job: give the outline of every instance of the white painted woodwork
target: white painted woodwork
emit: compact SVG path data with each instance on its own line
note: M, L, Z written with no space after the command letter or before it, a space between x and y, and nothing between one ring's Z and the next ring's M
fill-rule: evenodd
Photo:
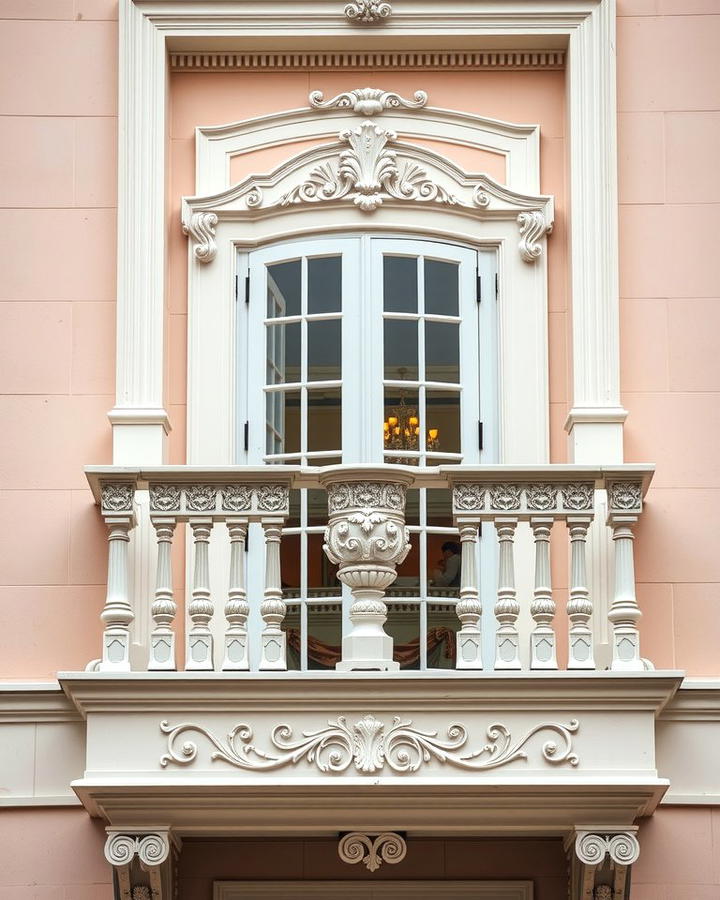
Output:
M482 670L482 636L481 632L482 604L480 597L476 562L479 519L469 518L459 518L457 522L459 528L461 547L461 582L458 602L455 610L462 626L456 637L456 668L466 670Z
M612 535L615 547L615 590L608 616L612 626L613 658L611 668L616 671L640 671L648 666L640 656L640 638L638 624L642 614L637 603L636 597L634 567L634 535L633 528L637 522L637 516L612 516Z
M574 516L568 518L567 523L571 544L571 572L569 596L567 610L569 621L568 669L595 669L594 644L591 622L593 606L587 585L586 556L587 534L593 518L586 516Z
M150 636L150 651L148 670L176 670L175 643L175 636L172 626L177 610L177 605L174 600L172 580L172 562L171 557L173 536L176 525L175 519L154 517L152 521L157 537L158 550L155 598L152 604L151 613L155 626Z
M282 671L287 669L287 637L281 626L286 614L286 605L282 598L280 552L280 544L282 532L282 519L267 519L262 521L265 543L265 584L264 595L261 607L261 614L265 624L262 634L262 656L260 666L261 671L269 670Z
M535 546L535 584L531 606L531 614L535 623L531 637L531 656L530 669L553 670L558 668L556 653L556 640L553 624L556 606L552 595L550 557L550 537L553 518L537 517L530 520Z
M213 670L213 639L209 626L214 610L210 592L208 550L213 521L209 519L190 519L194 548L194 561L192 594L188 610L191 625L188 633L185 666L186 670Z
M104 521L108 529L108 560L107 591L105 605L100 617L105 627L103 634L103 655L98 667L100 671L130 672L130 628L134 615L129 601L128 548L130 531L134 524L133 516L106 516Z
M250 609L246 596L245 567L245 546L248 523L246 519L227 519L227 525L230 541L230 568L228 598L225 608L225 615L227 622L227 628L225 636L225 653L222 667L223 671L247 671L249 667L247 620Z
M505 517L499 517L494 521L499 543L499 560L497 598L495 606L495 614L497 620L495 670L506 670L521 669L519 654L519 636L517 624L520 608L516 595L515 581L514 542L517 519Z

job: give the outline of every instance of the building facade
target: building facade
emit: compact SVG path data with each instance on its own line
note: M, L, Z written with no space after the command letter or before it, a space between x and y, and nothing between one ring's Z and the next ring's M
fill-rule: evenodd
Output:
M252 900L290 897L701 900L720 898L720 572L717 551L720 278L712 250L720 193L716 162L720 141L720 5L706 0L391 0L119 0L3 0L0 198L6 252L0 286L1 483L0 896L21 900Z

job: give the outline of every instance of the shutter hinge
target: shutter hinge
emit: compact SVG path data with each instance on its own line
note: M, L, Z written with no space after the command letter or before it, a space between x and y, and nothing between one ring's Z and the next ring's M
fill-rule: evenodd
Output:
M244 450L248 452L249 446L249 423L247 420L244 424Z
M478 440L479 450L483 450L483 422L479 420L478 425Z
M480 303L482 298L482 276L478 273L476 277L476 297L477 303Z
M249 272L245 278L245 303L249 305L250 295L250 277Z
M495 273L495 296L497 300L499 293L499 278L498 273Z

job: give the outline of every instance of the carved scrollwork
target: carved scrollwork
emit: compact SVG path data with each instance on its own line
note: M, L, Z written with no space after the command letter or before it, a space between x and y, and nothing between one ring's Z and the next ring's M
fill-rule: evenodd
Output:
M375 24L389 17L392 13L392 5L384 0L354 0L351 2L347 3L344 9L344 14L349 20L367 24Z
M421 90L415 91L414 100L405 99L396 93L368 87L341 93L326 101L322 91L313 91L309 96L310 105L315 108L323 110L334 109L349 109L359 115L368 116L377 115L388 109L396 109L400 108L413 109L423 108L427 103L428 97L426 92Z
M638 860L640 849L638 839L632 832L622 832L610 834L605 834L589 832L581 832L576 836L575 847L576 855L581 862L587 865L600 865L608 854L613 862L618 865L629 866Z
M170 842L167 834L159 833L152 833L139 835L110 832L105 845L105 856L110 864L117 867L130 865L136 854L142 865L149 868L159 866L168 858L170 851Z
M104 511L121 512L132 512L135 487L133 483L109 482L104 482L101 486L101 506Z
M633 512L641 510L642 496L642 487L640 482L619 481L610 483L608 491L609 497L609 507L614 510L619 510Z
M325 530L323 550L335 565L345 566L358 561L397 565L403 562L410 550L409 533L406 528L379 512L368 508L331 524Z
M216 503L217 489L215 486L207 484L197 484L188 486L185 490L186 502L188 510L197 511L214 511Z
M181 492L179 486L168 484L159 484L151 483L149 487L150 501L150 507L151 511L158 511L167 512L179 510L181 501Z
M405 507L406 493L406 486L393 483L375 482L341 482L333 484L328 487L328 506L330 513L338 512L353 507L365 508L372 507L379 507L402 513Z
M344 772L352 765L359 773L372 774L387 768L399 774L415 773L432 760L467 770L486 770L529 758L525 748L533 737L544 732L555 733L562 743L552 739L546 740L541 747L542 760L550 764L578 765L578 756L573 752L572 737L579 728L578 720L573 720L566 725L558 723L539 723L514 744L508 728L500 723L491 724L487 731L487 744L473 751L461 753L468 740L467 728L458 722L447 726L447 738L439 739L437 730L427 731L414 728L411 721L394 717L390 726L370 714L351 724L343 715L316 731L304 731L300 739L293 739L292 727L281 723L272 729L270 740L273 750L262 750L254 742L253 729L244 722L233 727L224 743L203 725L188 722L173 726L165 720L160 723L162 733L168 735L167 752L160 757L160 766L190 764L197 758L198 746L193 740L179 740L189 732L201 735L215 748L209 757L245 770L269 770L296 765L305 759L324 773Z
M546 483L529 484L526 488L526 496L528 509L539 511L545 511L554 509L557 501L557 494L558 490L557 485Z
M215 240L215 228L218 222L218 217L216 213L207 211L192 213L189 223L183 223L183 233L192 237L195 242L194 255L197 260L204 263L212 261L217 253L217 246Z
M456 484L453 489L453 505L456 510L461 511L468 511L483 510L485 502L485 488L479 484Z
M222 510L227 511L238 512L250 510L252 503L252 488L247 485L226 485L220 488Z
M492 484L488 486L491 510L510 511L520 509L521 503L521 486L509 483L504 483L500 484Z
M547 222L542 212L537 210L520 213L517 218L521 237L519 244L520 253L523 260L530 263L534 262L542 255L542 246L539 242L543 236L552 231L552 223Z
M263 511L276 512L281 511L287 508L289 503L289 487L281 484L265 484L255 487L258 509Z
M579 511L592 510L594 501L594 487L593 483L574 482L561 487L564 508L568 510Z
M340 858L344 863L353 864L363 862L368 870L372 872L376 871L384 861L389 864L398 864L405 858L407 851L407 844L402 836L394 832L385 832L375 836L358 832L353 832L343 836L339 841L338 852Z

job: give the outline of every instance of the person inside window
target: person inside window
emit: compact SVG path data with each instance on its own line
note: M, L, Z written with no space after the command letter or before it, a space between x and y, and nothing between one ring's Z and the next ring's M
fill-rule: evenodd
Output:
M459 543L452 541L446 541L441 548L442 556L432 574L432 581L435 586L460 587L461 565L461 547Z

